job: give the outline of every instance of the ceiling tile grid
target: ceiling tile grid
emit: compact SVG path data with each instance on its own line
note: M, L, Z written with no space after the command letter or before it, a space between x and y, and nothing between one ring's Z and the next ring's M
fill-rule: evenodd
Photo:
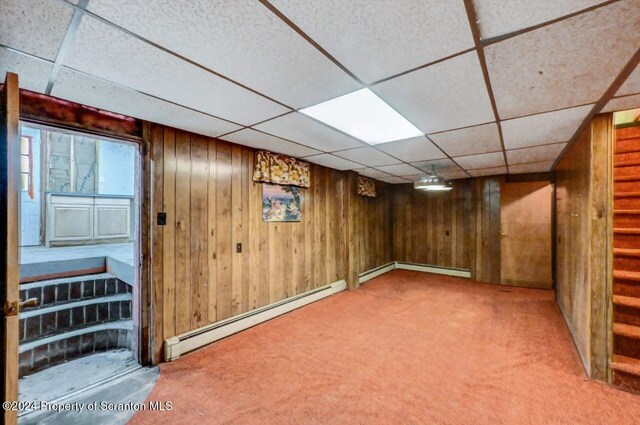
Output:
M627 96L615 98L611 99L604 107L601 112L612 112L625 110L639 108L640 106L640 93L635 95Z
M416 162L412 162L411 165L427 173L431 173L434 171L438 173L448 171L460 171L461 169L453 160L449 159L440 159L436 160L424 161Z
M272 4L303 31L358 77L368 84L414 68L473 47L473 41L464 6L463 0L432 0L427 3L413 0L376 1L364 0L327 0L314 2L294 0L270 0Z
M540 0L473 0L476 11L481 38L488 39L517 31L565 16L604 2L603 0L568 0L547 2L542 6Z
M376 169L372 168L359 168L352 171L354 171L361 175L372 178L377 179L392 177L392 175Z
M326 152L330 152L366 146L365 143L344 134L306 116L300 113L294 112L254 126L256 129Z
M123 2L108 0L93 0L89 2L89 10L132 32L277 100L295 108L315 104L358 89L361 85L290 28L272 12L255 0L190 0L187 8L183 2L167 1L130 0Z
M436 64L375 85L371 89L413 124L426 134L480 124L494 121L494 116L479 60L476 52L470 52Z
M55 59L64 38L73 15L73 8L61 2L36 0L2 0L0 7L0 44L52 61Z
M488 124L428 135L428 137L445 152L451 156L459 156L495 152L502 150L498 128L495 123Z
M41 93L45 91L53 65L49 62L4 48L0 47L0 83L4 83L4 76L6 72L12 72L18 74L20 87L29 90Z
M640 93L640 65L638 65L621 86L618 90L615 95L616 97Z
M330 154L321 154L319 155L305 157L304 159L313 163L335 169L340 170L351 170L361 168L363 164L359 164Z
M397 164L401 161L391 156L372 147L366 147L362 148L359 148L342 151L334 152L334 155L353 161L355 161L370 167Z
M478 169L470 170L467 172L473 177L478 177L496 175L507 174L507 168L503 166L499 167L494 167Z
M640 31L630 31L629 28L640 28L640 11L636 0L623 0L488 46L484 49L499 115L504 119L596 102L605 92L640 44Z
M216 137L226 133L240 129L238 125L140 93L125 87L119 86L66 68L62 68L51 94L56 97L83 104L89 103L98 108L154 122L160 123L207 136Z
M467 170L496 167L504 166L504 156L502 152L493 152L495 153L490 153L458 157L454 158L455 162L457 162L463 169Z
M419 174L421 170L408 164L397 164L395 165L381 166L375 167L376 169L396 176Z
M64 65L121 85L175 102L182 105L232 121L247 125L285 113L288 109L254 93L190 64L88 16L84 16L76 33L73 44L65 60Z
M519 164L511 165L509 169L510 173L513 174L534 173L539 172L546 172L550 171L553 165L554 161L545 161L541 162L536 162L523 164Z
M586 105L579 107L539 114L503 121L501 123L504 138L505 150L514 149L561 142L567 142L573 135L584 119L589 113L594 105Z
M303 157L321 154L322 152L287 140L251 129L245 129L231 133L221 137L224 140L258 149L268 150L274 152L288 155L296 157Z
M441 150L425 137L420 137L402 141L392 142L378 145L375 147L403 161L407 162L427 160L445 158L446 156Z
M559 154L562 152L566 145L566 143L559 143L557 144L547 145L506 151L507 159L510 168L514 165L518 164L549 161L553 161L558 158Z

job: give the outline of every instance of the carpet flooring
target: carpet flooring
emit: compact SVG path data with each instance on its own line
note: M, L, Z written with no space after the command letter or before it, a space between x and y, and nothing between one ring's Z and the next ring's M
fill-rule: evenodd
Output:
M173 409L168 412L137 412L130 424L460 424L640 424L640 397L587 379L563 319L551 291L506 287L479 283L459 278L397 270L368 282L355 291L341 293L218 342L173 362L161 365L160 379L147 400L172 401Z

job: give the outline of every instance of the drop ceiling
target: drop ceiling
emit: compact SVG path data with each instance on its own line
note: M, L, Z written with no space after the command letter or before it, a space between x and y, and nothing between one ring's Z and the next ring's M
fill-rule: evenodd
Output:
M390 183L405 183L433 170L449 178L549 171L583 123L594 114L640 106L640 31L640 11L636 0L542 2L535 0L434 0L427 3L414 0L375 1L227 0L194 0L189 2L133 0L0 0L0 74L10 70L20 75L22 88L261 149L284 153L339 170L349 170ZM426 135L372 146L297 111L367 87Z

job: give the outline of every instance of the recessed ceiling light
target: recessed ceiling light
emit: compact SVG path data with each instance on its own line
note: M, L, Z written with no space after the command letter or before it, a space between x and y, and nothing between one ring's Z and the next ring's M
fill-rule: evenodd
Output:
M365 88L301 110L300 112L372 145L422 136L425 134L417 128L370 90Z

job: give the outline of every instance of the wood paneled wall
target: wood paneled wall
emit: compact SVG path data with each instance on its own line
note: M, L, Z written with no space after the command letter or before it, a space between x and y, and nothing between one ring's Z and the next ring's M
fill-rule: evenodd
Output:
M499 283L500 276L500 178L492 177L460 180L454 183L454 190L447 192L436 192L432 193L415 190L412 185L394 185L392 200L393 242L393 259L399 261L465 269L471 270L474 280Z
M611 257L611 192L612 188L611 171L611 151L613 142L611 113L595 117L565 154L556 168L556 226L557 230L556 247L557 270L556 275L557 299L587 372L593 378L606 380L609 346L609 321Z
M262 220L262 184L252 182L254 149L158 125L151 125L150 136L153 168L152 225L152 267L154 326L154 361L161 359L162 343L165 339L296 295L347 278L347 265L351 257L355 261L351 271L355 274L391 261L391 250L387 239L390 232L388 188L383 183L380 187L381 196L373 199L352 196L350 174L311 164L311 188L301 189L303 217L300 223L267 223ZM347 250L347 227L350 222L356 223L349 236L355 251ZM159 226L156 221L158 211L167 213L167 225ZM235 252L237 243L242 243L242 253ZM354 215L348 218L347 211L353 211Z

